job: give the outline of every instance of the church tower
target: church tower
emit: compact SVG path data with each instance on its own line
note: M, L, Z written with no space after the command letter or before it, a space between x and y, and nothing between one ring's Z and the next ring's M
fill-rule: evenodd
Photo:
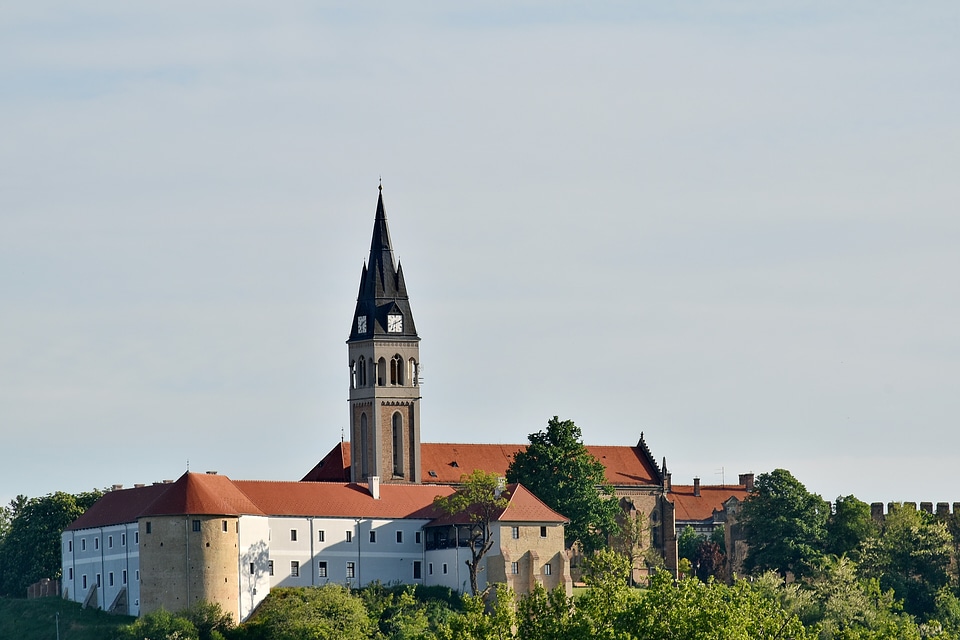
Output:
M356 308L348 341L350 429L351 482L363 482L371 476L379 476L384 483L420 483L419 343L401 266L395 262L383 202L381 185L368 260L362 270Z

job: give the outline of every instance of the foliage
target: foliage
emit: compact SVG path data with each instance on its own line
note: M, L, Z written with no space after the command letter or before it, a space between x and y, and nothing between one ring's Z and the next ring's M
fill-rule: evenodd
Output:
M478 469L469 474L461 476L462 486L451 496L437 496L434 500L434 505L445 513L452 515L466 515L471 526L469 542L471 557L466 563L469 570L471 591L474 596L479 595L478 577L483 557L490 551L494 543L491 525L508 505L507 494L500 492L499 479L495 473L488 473Z
M929 617L935 610L937 593L949 583L948 567L951 559L952 539L946 525L935 520L932 515L900 505L890 510L882 523L880 537L869 541L863 548L863 571L869 577L877 577L883 590L892 589L908 613L925 618Z
M577 625L580 630L587 630L583 637L592 636L600 638L614 637L617 625L617 616L625 610L637 592L628 586L628 576L630 569L627 559L611 550L600 550L585 560L584 571L584 581L590 589L577 600Z
M554 416L548 423L546 430L529 435L529 443L525 450L517 452L507 470L507 481L522 484L550 507L571 520L565 531L565 543L568 548L578 541L588 553L607 545L608 536L616 533L618 529L616 518L620 509L612 488L606 480L604 465L589 453L583 443L580 429L571 421Z
M690 525L687 525L681 532L677 539L678 558L684 558L693 563L695 559L698 547L702 539Z
M722 553L726 554L725 530L724 525L720 524L715 527L711 533L709 540L718 546Z
M590 630L583 624L583 616L577 614L583 611L582 607L575 606L573 598L568 598L562 587L558 587L548 593L541 584L537 584L532 592L520 598L517 613L517 638L521 640L539 640L545 638L560 640L577 640L590 636Z
M0 638L14 640L48 640L55 638L59 622L60 637L66 640L99 640L115 638L119 628L132 622L133 618L126 616L109 614L103 611L89 608L84 610L80 604L54 597L33 599L13 598L0 598Z
M200 640L214 640L219 636L228 632L235 627L232 615L224 611L219 603L199 602L185 610L180 611L177 615L191 622L196 629Z
M640 561L645 559L651 537L649 532L650 526L649 520L643 512L633 509L631 504L622 509L618 519L619 533L613 537L612 548L628 560L630 568L630 585L634 584L634 573Z
M495 586L493 599L487 612L487 602L483 596L463 595L463 612L450 618L450 638L458 640L506 640L514 637L513 630L516 623L516 613L514 607L515 597L512 591L502 584Z
M270 640L300 640L306 638L320 640L363 640L370 637L373 630L363 601L343 586L329 584L321 587L309 588L275 588L258 608L251 621L245 624L244 638Z
M426 640L445 637L449 631L447 623L454 607L460 609L460 598L449 589L436 587L426 588L415 585L400 585L393 587L385 587L378 583L360 589L359 595L365 604L371 623L377 628L377 634L372 637L396 640Z
M704 540L699 544L694 561L695 576L701 580L705 581L712 577L721 580L725 579L725 556L722 552L720 547L714 542L710 540Z
M61 532L103 495L99 490L75 495L58 492L39 498L26 499L21 495L10 504L11 520L6 534L0 542L0 595L23 597L28 586L44 578L59 578L61 573Z
M777 469L770 473L762 474L757 478L754 491L744 501L741 512L741 518L745 528L745 537L749 547L744 567L749 571L775 570L785 577L788 572L799 577L810 572L822 556L827 520L830 511L829 504L820 497L807 491L805 487L786 470Z
M156 611L146 614L131 624L121 628L117 636L118 640L198 640L200 636L196 628L190 621L183 617L174 615L162 608Z
M852 495L838 497L835 502L833 511L826 524L825 552L838 556L846 555L854 560L858 560L860 549L864 542L878 534L878 527L872 518L870 507L867 503L859 500Z

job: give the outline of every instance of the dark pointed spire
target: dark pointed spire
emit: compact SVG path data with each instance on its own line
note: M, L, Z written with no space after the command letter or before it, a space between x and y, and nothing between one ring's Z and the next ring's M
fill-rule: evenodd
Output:
M383 202L382 181L378 188L378 200L368 259L362 271L356 309L350 336L350 341L368 339L376 335L387 335L387 315L402 315L402 331L389 332L390 338L417 338L415 327L402 271L394 259L391 239ZM362 317L366 318L367 331L361 333L359 330L364 323Z

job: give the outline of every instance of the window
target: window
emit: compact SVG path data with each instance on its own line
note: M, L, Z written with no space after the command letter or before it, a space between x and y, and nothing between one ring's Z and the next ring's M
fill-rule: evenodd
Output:
M327 561L320 561L318 564L318 577L322 578L326 578L328 574Z
M399 412L394 412L392 419L393 441L393 471L394 475L403 476L403 430L402 417Z
M113 548L113 536L111 535L112 536L108 536L108 548Z
M546 563L543 568L543 571L544 575L551 575L552 573L552 567L551 563Z
M320 542L324 542L325 540L325 534L324 530L319 530L318 533L318 541Z
M81 551L85 551L86 545L86 540L85 538L81 538Z
M368 471L368 422L365 412L360 415L360 459L361 473L362 477L367 477L369 472Z
M403 531L396 531L396 541L399 545L403 543Z
M96 573L96 584L98 588L101 587L102 584L101 575L99 572L97 575Z
M367 372L366 361L364 357L360 356L357 363L357 384L359 387L363 387L367 386Z
M372 530L369 533L369 542L372 544L376 543L376 531Z
M443 563L442 566L442 572L443 574L447 574L448 572L448 565L447 563Z
M268 574L271 576L275 575L274 574L274 561L272 560L268 560Z
M135 531L137 532L134 532L134 544L137 545L139 544L139 531Z
M418 532L415 532L415 543L419 545L422 541L422 534L420 531L416 531Z
M145 524L145 530L146 534L151 534L152 532L152 523L148 520Z
M68 580L71 580L72 582L74 575L74 571L72 567L68 568Z
M127 572L128 571L124 570L122 572L122 584L125 585L127 584Z
M201 530L201 521L196 519L192 521L192 528L193 532L200 532Z
M98 550L100 548L99 541L99 537L95 537L94 540L94 546L95 550Z
M120 543L122 547L125 547L126 545L126 533L122 533L121 536L121 541Z
M255 574L255 563L251 562L250 564L249 562L249 571L251 575Z
M540 537L542 538L546 538L547 536L547 527L545 526L541 526L540 529Z
M429 575L433 575L434 571L433 570L433 563L429 563L428 566L428 573Z
M519 539L519 526L512 526L511 529L511 535L512 539Z
M418 580L422 579L422 566L421 561L414 561L413 568L413 579Z
M290 532L290 540L293 541L297 541L297 530L295 529L291 529Z
M345 540L348 544L352 542L352 531L346 531L345 534Z
M83 576L82 574L82 589L86 590L87 588L87 577L85 573Z
M114 585L114 573L109 571L108 576L108 585L111 587L115 586Z
M140 580L140 574L139 570L136 570L135 573L135 578L138 583Z
M67 542L68 552L72 552L73 550L73 544L72 540L70 540Z
M404 361L401 356L398 354L391 359L391 369L390 373L391 385L404 385Z
M224 532L224 533L228 531L228 524L227 520L222 520L222 532Z
M351 561L346 563L346 578L355 578L355 563Z
M299 561L291 561L290 566L290 573L292 577L299 577Z
M519 574L519 563L517 562L511 562L511 572L514 576L515 575Z

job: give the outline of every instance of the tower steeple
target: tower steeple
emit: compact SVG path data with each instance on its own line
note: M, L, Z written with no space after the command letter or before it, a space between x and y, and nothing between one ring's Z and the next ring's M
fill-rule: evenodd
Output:
M383 202L381 184L368 259L362 267L359 291L348 343L350 375L350 401L351 480L357 483L376 475L384 482L420 482L419 399L419 343L401 266L395 260Z

